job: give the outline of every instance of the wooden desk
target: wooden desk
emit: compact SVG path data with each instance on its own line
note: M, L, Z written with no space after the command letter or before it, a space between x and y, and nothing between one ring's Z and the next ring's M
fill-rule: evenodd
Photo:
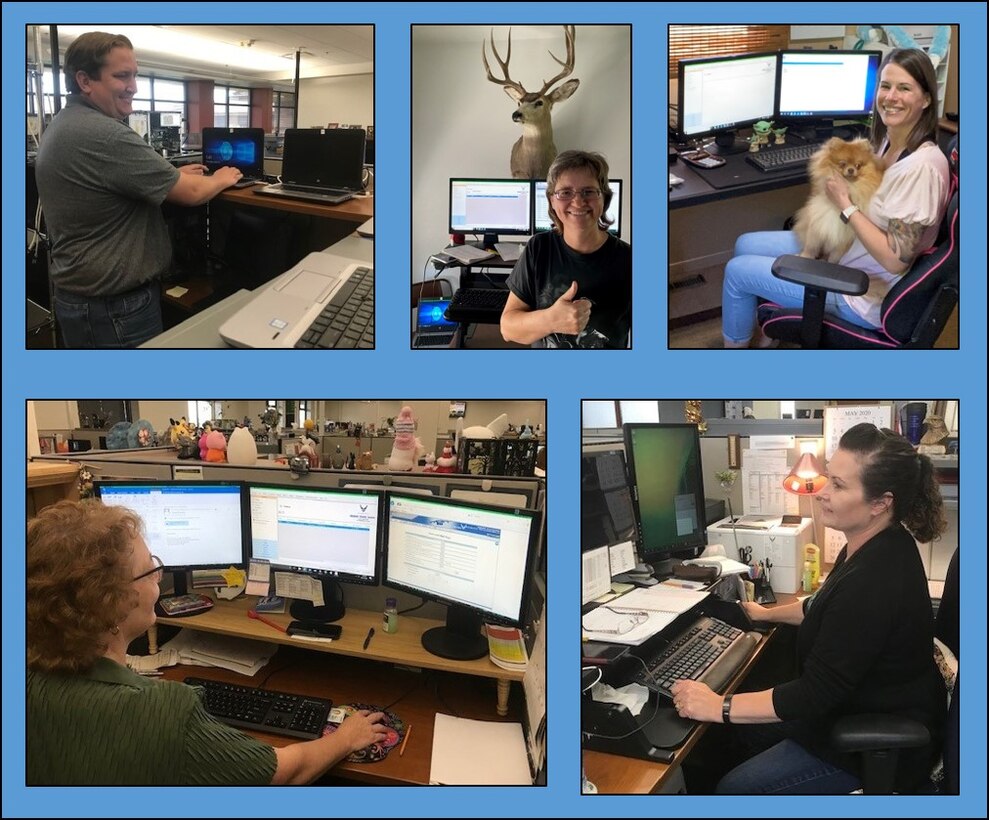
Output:
M360 224L374 217L374 196L358 196L338 205L329 205L301 200L296 200L274 196L267 196L254 193L254 188L244 188L240 189L230 188L220 194L216 200L228 202L238 205L264 208Z
M381 613L350 608L339 624L344 628L340 639L329 642L293 638L257 620L250 619L246 614L258 601L254 596L242 596L234 601L218 601L212 610L202 614L184 618L159 618L157 622L192 629L260 640L326 653L344 655L370 660L491 679L497 683L497 715L507 715L510 685L512 681L522 681L524 673L504 669L495 665L487 657L471 661L453 661L433 655L422 648L421 635L428 629L444 624L440 621L401 615L399 631L390 635L382 630ZM286 627L294 619L287 613L264 615L269 619ZM367 649L363 650L363 641L373 626L375 633Z
M78 475L80 466L71 462L61 463L37 461L27 463L27 517L34 517L42 509L61 500L79 500Z
M379 662L282 646L271 661L252 678L219 668L180 665L163 669L165 679L180 680L192 676L275 690L330 698L336 705L359 703L389 708L409 727L414 727L402 756L395 747L383 761L370 764L358 764L342 761L327 774L369 785L426 785L429 781L435 713L448 713L453 709L463 718L520 722L523 709L519 700L513 702L510 714L498 719L490 712L490 687L467 675L443 672L422 673L396 668L385 669ZM253 736L277 748L300 741L282 736L252 731ZM379 629L372 641L369 652L382 636ZM410 619L403 615L400 630L404 629ZM343 642L350 628L345 625ZM267 628L271 635L281 634Z
M673 761L667 764L651 762L641 759L588 750L582 750L584 772L588 780L596 786L600 794L649 794L662 792L706 730L708 723L698 723L696 730L691 733L684 745L675 751ZM761 640L753 654L726 687L725 694L734 693L745 679L766 649L775 633L775 629ZM792 603L797 599L795 595L787 595L779 593L777 605Z

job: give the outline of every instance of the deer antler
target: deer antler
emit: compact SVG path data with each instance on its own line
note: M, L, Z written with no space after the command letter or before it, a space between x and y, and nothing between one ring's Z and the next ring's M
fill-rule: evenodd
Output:
M558 81L568 76L573 72L575 57L574 53L575 35L575 28L572 24L568 26L564 26L566 47L566 61L562 61L553 54L552 51L547 50L550 55L559 65L563 66L563 70L550 80L544 83L542 90L539 92L539 96L545 95L552 85Z
M486 57L485 41L482 41L482 59L487 75L488 80L499 85L515 89L520 95L524 95L526 92L523 86L519 83L511 80L509 75L508 66L511 55L511 28L509 28L508 41L508 46L505 60L501 59L494 43L492 28L490 36L493 54L501 69L505 79L499 79L493 76Z

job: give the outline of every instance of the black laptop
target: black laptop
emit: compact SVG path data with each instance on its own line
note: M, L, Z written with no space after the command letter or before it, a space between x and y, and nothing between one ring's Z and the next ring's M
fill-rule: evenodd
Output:
M300 129L286 129L283 150L283 166L280 183L255 189L255 193L301 199L331 204L338 204L363 191L363 173L366 135L363 129Z
M419 348L444 348L449 346L458 327L458 323L445 319L445 313L450 303L450 299L436 298L422 298L419 303L416 312L416 329L414 347Z
M223 167L228 166L236 167L244 176L233 187L241 188L250 186L263 181L264 131L260 128L225 128L209 127L202 130L202 141L203 163L211 174Z

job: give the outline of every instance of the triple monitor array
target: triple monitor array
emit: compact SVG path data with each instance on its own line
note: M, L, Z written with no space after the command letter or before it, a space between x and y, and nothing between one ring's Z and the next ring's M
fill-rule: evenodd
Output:
M367 139L364 129L287 128L284 133L283 158L281 178L283 183L324 185L358 191L363 187L363 167L374 163L374 139ZM203 128L202 137L203 163L212 172L224 166L235 166L246 178L261 179L264 175L264 158L265 136L263 129L242 127L222 128Z
M608 548L630 541L638 558L657 565L676 557L693 558L706 543L706 506L704 495L699 433L696 425L684 423L628 423L623 426L623 444L614 443L587 445L582 450L581 479L581 549L586 559L595 560L589 553L602 551L606 562ZM612 567L611 575L631 570L633 566Z
M876 51L833 50L786 50L773 52L679 60L677 135L682 141L715 134L719 147L733 148L735 129L763 120L794 125L806 124L825 125L838 118L864 118L871 114L877 87L882 54Z
M447 625L425 632L421 642L429 652L445 658L472 659L488 654L488 644L479 627L484 620L524 627L542 514L536 510L475 503L398 491L304 488L251 483L206 481L106 481L95 483L96 494L104 504L127 507L142 519L149 549L175 576L175 595L186 594L186 571L243 565L257 558L268 562L272 569L309 575L323 583L324 608L296 599L290 613L300 620L333 621L344 616L341 582L387 586L447 605Z
M492 248L500 235L529 235L550 230L553 226L549 215L546 180L507 179L451 178L449 196L449 230L451 234L484 234L484 248ZM612 220L608 231L617 236L621 235L621 197L622 179L609 179L609 186L614 194L605 216Z

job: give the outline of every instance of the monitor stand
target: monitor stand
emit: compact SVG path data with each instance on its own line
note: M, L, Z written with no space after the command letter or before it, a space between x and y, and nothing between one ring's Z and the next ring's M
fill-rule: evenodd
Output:
M704 146L705 150L714 155L725 156L748 152L750 146L749 142L743 139L738 139L735 131L726 131L715 134L714 141Z
M313 602L299 599L294 600L289 609L290 613L295 620L325 623L337 621L345 616L345 607L343 590L339 583L333 579L323 578L322 582L324 606L317 606Z
M499 235L494 233L484 233L481 248L484 250L495 250L495 246L498 241Z
M472 660L484 657L489 651L487 637L481 632L482 616L464 607L450 604L447 609L446 626L433 628L423 633L421 640L422 645L427 651L436 656L454 660Z

